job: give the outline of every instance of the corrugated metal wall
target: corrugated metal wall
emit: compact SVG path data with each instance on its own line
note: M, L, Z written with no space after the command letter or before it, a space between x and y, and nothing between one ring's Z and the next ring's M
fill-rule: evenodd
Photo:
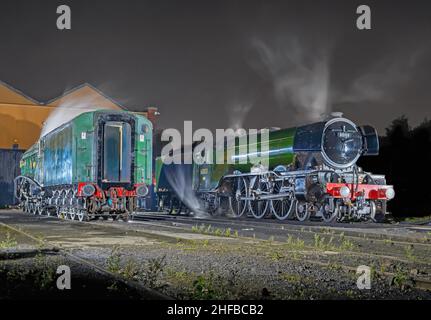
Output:
M20 174L19 166L19 162L24 151L20 150L0 149L0 208L10 205L16 204L16 200L13 195L13 179Z

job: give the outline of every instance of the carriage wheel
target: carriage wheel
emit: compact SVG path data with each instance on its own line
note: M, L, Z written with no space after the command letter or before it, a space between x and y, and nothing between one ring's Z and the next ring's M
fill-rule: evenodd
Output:
M264 217L270 210L270 204L268 200L253 200L249 201L249 208L252 214L256 219L260 219ZM262 193L267 193L269 190L269 183L261 180L257 178L255 184L256 188L253 188L254 190L264 192Z
M303 201L297 201L296 206L296 212L295 210L296 217L299 221L303 222L310 219L311 213L310 206L307 202Z
M63 218L62 207L58 206L56 208L56 213L58 218L61 219Z
M234 186L233 195L229 199L231 211L233 215L233 216L238 218L242 216L246 210L248 206L248 201L240 198L247 197L248 193L247 180L243 177L239 177L235 179Z
M83 210L78 209L77 216L78 220L82 222L84 219L84 218L86 215L85 211Z
M271 211L278 220L283 220L290 219L293 217L293 213L295 208L295 204L296 200L293 195L291 195L287 197L282 199L275 199L271 200L270 204L271 206ZM274 189L275 193L279 193L283 182L279 181L280 182L277 182Z
M76 209L74 208L70 208L69 211L69 215L71 220L74 220L76 216Z

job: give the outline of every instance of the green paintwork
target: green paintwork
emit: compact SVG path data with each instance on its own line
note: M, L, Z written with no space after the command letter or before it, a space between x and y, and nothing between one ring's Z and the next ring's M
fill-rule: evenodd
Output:
M247 141L253 142L258 141L255 143L250 143L247 149L247 144L244 145L238 138L235 142L234 154L248 160L243 164L237 159L234 164L226 164L226 160L229 149L225 151L225 164L213 164L195 165L193 177L193 189L202 191L206 190L210 190L216 187L223 176L231 174L235 171L239 171L242 173L248 173L253 165L250 159L257 150L257 157L262 155L261 150L260 135L252 137L247 135ZM269 132L269 169L273 169L279 165L289 166L294 160L293 146L296 128L291 128ZM213 163L216 163L215 158L215 153ZM248 150L243 153L242 150Z
M81 114L65 124L55 129L47 134L28 150L24 154L20 164L22 175L29 176L45 186L64 184L74 184L80 182L96 182L97 156L95 148L96 129L98 116L105 113L123 113L127 111L99 110ZM135 164L133 171L136 183L142 183L151 184L152 176L152 124L146 117L127 112L135 119L135 146L134 150ZM146 130L143 130L145 124Z
M160 177L163 165L163 162L161 157L157 157L155 160L155 179L156 181L155 190L158 190L159 187Z

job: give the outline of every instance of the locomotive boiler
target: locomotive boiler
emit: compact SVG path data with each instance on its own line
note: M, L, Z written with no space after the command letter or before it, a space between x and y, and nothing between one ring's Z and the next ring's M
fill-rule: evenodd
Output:
M83 113L40 138L30 149L25 152L20 163L21 175L15 179L15 193L24 211L34 214L54 215L68 219L88 220L99 216L116 218L120 217L127 218L128 214L135 211L137 198L147 197L152 179L152 124L146 117L123 111L100 110Z
M386 203L394 197L395 193L392 185L386 185L385 177L362 170L356 163L361 156L378 155L379 143L376 130L370 126L359 126L338 114L333 114L327 120L299 127L273 131L269 133L268 150L262 152L260 137L255 138L259 156L267 156L269 160L267 167L248 161L240 163L239 159L250 159L255 152L240 143L244 139L236 139L233 152L235 160L232 164L194 164L191 181L194 193L200 200L200 209L214 213L228 209L235 218L247 215L260 219L272 215L281 220L295 218L300 221L305 221L313 217L322 219L326 222L349 220L383 220L386 214Z

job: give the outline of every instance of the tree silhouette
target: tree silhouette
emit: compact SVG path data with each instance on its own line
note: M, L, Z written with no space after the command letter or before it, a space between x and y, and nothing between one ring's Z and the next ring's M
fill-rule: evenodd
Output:
M361 157L359 164L364 170L379 174L385 174L388 184L393 184L396 192L396 197L388 203L388 209L395 216L401 217L410 216L422 216L431 214L431 190L429 186L431 179L431 121L426 119L418 126L412 129L409 125L408 120L405 116L401 116L393 121L386 130L386 137L380 137L380 152L378 156L372 157Z

